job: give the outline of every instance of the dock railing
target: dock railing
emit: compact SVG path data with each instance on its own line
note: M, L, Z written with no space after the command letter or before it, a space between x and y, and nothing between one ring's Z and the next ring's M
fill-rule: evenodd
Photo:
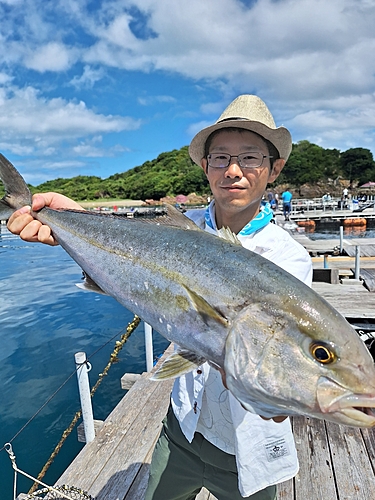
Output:
M369 195L365 201L359 200L355 197L345 200L344 200L339 197L333 197L329 200L323 200L322 197L304 198L292 198L292 214L297 214L303 212L306 214L311 213L323 212L327 211L332 212L338 212L346 210L353 211L367 206L367 205L375 211L375 205L372 204L375 202L375 195ZM279 204L279 210L282 210L283 206L282 201Z

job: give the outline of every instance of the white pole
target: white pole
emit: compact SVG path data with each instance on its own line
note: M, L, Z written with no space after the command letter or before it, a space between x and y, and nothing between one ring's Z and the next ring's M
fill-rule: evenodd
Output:
M86 443L93 441L95 437L94 421L93 416L92 406L88 373L91 369L91 365L86 362L86 352L79 352L75 354L75 359L77 371L77 375L80 398Z
M340 226L340 256L343 252L343 238L344 228L341 224Z
M356 246L355 249L355 279L357 279L358 281L360 274L360 246Z
M153 367L153 357L154 359L153 352L152 329L152 328L149 324L145 323L144 322L145 340L146 362L146 368L147 372L151 371Z

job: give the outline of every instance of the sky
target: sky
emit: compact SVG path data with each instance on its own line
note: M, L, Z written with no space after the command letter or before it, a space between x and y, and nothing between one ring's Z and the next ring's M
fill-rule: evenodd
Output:
M256 94L268 104L278 126L283 125L291 131L294 144L304 139L326 148L335 148L341 151L357 147L370 149L375 157L375 0L18 0L0 0L0 152L12 162L28 182L35 186L47 180L85 175L94 175L103 178L129 169L155 158L161 153L186 146L200 129L215 122L226 106L239 94Z

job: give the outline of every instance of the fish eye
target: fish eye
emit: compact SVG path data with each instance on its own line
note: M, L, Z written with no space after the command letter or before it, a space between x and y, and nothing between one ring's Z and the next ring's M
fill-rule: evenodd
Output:
M310 351L315 360L323 364L329 364L336 361L337 357L331 346L326 344L322 342L315 342L310 345Z

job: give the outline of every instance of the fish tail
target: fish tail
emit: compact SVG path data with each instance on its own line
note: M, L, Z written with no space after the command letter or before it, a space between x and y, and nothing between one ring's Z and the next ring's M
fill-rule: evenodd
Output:
M25 205L31 205L32 195L25 181L13 165L0 153L0 177L5 189L5 195L0 201L0 220L6 220L11 216L13 212Z

